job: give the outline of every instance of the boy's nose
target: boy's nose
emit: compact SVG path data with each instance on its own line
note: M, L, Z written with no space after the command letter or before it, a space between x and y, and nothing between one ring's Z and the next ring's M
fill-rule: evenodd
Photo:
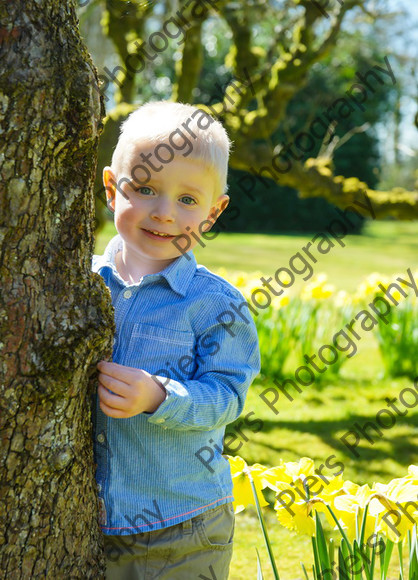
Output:
M160 199L156 204L153 209L151 213L151 218L161 221L174 221L174 204L169 200L164 200Z

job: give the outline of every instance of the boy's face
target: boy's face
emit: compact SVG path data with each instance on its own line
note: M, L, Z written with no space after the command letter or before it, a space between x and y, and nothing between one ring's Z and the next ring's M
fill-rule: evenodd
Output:
M147 180L143 174L138 173L135 181L135 166L144 165L143 159L154 152L152 147L145 149L134 148L125 158L119 175L115 175L109 167L105 167L103 175L109 208L114 212L115 227L123 239L127 258L133 265L140 267L141 263L156 271L160 271L183 253L173 242L178 235L187 235L187 252L198 244L195 236L199 237L210 228L229 203L229 196L224 194L215 199L215 189L217 182L217 175L200 160L186 158L177 154L172 161L163 165L161 169L157 171L148 166L151 178ZM171 235L167 238L155 235L149 231L154 231ZM184 236L177 242L181 249L186 247ZM203 223L208 219L212 223ZM141 160L140 153L145 154ZM139 180L145 185L140 185Z

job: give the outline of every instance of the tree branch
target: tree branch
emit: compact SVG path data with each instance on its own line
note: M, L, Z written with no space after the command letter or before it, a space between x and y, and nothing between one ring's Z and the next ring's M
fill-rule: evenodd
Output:
M177 61L175 65L176 81L173 85L172 99L175 101L188 102L193 102L193 89L197 86L203 62L203 52L201 35L203 22L197 22L188 29L185 34L185 41L182 47L182 58Z
M102 23L104 33L111 39L121 60L123 70L118 78L118 87L115 91L115 103L131 102L134 98L135 86L135 72L129 71L126 65L128 56L131 55L139 56L141 51L142 39L147 15L152 11L152 3L146 3L126 2L126 0L106 0L106 9L103 16Z

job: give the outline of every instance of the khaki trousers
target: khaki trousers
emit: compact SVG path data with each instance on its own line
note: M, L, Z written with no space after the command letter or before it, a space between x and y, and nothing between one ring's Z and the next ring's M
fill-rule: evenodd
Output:
M232 503L227 503L208 510L182 523L157 530L122 536L104 535L107 568L105 580L227 580L232 555L235 520Z

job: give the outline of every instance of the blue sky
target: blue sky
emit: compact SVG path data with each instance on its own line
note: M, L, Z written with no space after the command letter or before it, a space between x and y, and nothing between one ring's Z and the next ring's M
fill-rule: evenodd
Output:
M402 9L408 13L408 18L405 19L405 35L392 35L388 47L395 50L398 46L401 52L407 51L411 57L418 59L418 0L387 0L391 10ZM413 119L418 107L417 100L417 82L415 79L411 85L411 98L403 100L401 109L404 116L401 128L401 145L405 146L408 148L414 148L417 153L418 149L418 130L413 124ZM391 141L393 137L390 130L387 133L387 138ZM418 68L418 60L416 60L416 68ZM376 5L379 6L379 1Z

